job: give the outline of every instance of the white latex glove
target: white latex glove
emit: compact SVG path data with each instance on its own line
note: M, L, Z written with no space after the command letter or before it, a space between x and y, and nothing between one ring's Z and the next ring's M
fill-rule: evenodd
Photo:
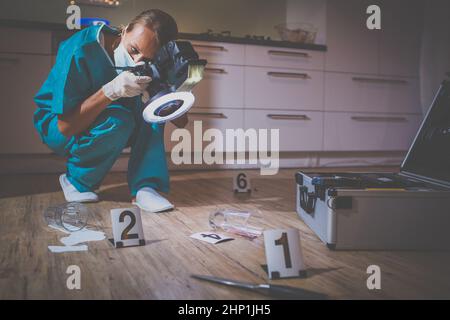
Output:
M114 101L120 98L129 97L133 97L144 93L149 83L152 80L151 77L145 76L137 76L129 71L124 71L115 78L110 82L106 84L102 87L103 92L110 100Z
M142 94L142 95L141 99L144 104L147 104L145 103L149 102L150 98L150 96L147 90L145 90Z

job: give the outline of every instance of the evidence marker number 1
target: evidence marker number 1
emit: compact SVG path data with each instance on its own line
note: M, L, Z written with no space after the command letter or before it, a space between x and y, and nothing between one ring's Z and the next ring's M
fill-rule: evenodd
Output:
M299 230L294 228L290 228L288 229L276 229L264 231L264 238L265 252L269 279L276 279L296 277L303 278L307 276L302 250Z

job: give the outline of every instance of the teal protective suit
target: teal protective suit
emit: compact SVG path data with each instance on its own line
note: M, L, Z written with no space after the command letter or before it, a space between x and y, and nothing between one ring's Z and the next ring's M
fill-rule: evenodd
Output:
M78 106L85 100L118 75L113 66L113 62L99 42L100 32L118 32L106 25L90 26L76 33L60 45L54 65L48 77L34 99L38 107L34 114L34 124L43 142L56 153L67 158L67 178L80 192L93 191L98 188L104 178L124 148L131 146L131 155L128 165L128 183L132 197L139 189L147 186L163 192L169 192L169 180L164 145L164 125L144 123L142 116L143 105L139 97L119 99L107 107L87 130L76 136L66 137L61 134L57 126L58 116L69 112Z

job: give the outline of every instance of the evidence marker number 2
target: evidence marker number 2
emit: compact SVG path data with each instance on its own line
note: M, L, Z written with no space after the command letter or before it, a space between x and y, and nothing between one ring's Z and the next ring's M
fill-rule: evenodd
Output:
M145 245L145 241L142 224L140 209L136 207L132 208L120 208L111 210L111 217L113 233L113 242L115 247L119 248L131 246L140 246Z

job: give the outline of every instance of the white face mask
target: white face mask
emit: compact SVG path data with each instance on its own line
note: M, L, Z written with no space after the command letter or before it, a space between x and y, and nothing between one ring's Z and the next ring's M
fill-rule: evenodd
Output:
M114 50L114 61L116 66L119 67L132 67L136 65L136 64L126 49L121 42L118 47Z

